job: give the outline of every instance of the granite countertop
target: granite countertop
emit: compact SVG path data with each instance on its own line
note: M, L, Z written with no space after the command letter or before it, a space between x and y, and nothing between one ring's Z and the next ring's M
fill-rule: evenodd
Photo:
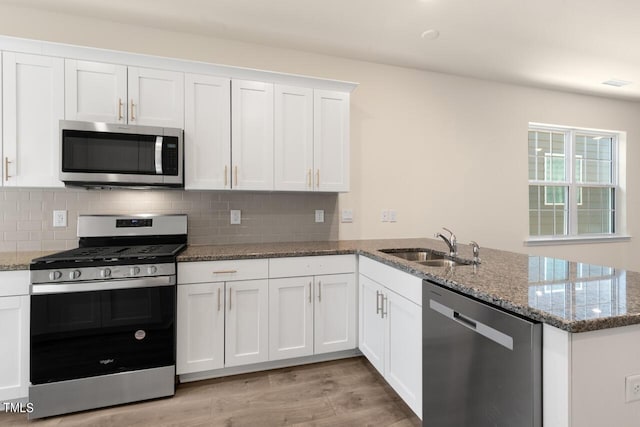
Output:
M57 251L32 251L30 252L0 252L0 271L24 270L28 270L30 264L33 259L49 255Z
M442 240L426 239L397 239L318 242L299 242L198 246L190 246L178 256L178 262L236 259L250 259L316 255L359 254L460 292L502 308L513 313L575 333L625 326L640 323L640 273L538 256L531 256L504 251L482 248L480 252L482 263L476 266L428 267L384 253L379 249L426 248L442 252L448 251ZM50 254L52 252L26 252L22 253L0 253L0 270L28 270L31 259ZM472 259L471 246L459 245L459 258Z
M177 259L182 262L211 260L264 258L357 253L489 303L521 316L548 324L573 333L640 324L640 273L546 257L534 256L485 248L480 250L481 264L476 266L428 267L384 253L379 249L426 248L446 253L447 247L441 240L426 239L393 239L323 242L275 243L211 246L189 246ZM472 259L471 246L459 245L459 258Z

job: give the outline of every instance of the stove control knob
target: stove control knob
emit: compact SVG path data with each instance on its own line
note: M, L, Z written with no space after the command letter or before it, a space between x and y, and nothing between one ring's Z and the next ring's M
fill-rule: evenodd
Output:
M79 278L81 276L81 272L78 270L74 270L69 273L69 278L73 280Z
M130 270L130 275L134 276L135 275L139 274L140 270L140 268L138 267L131 267Z
M53 281L53 280L57 280L61 278L62 277L62 273L59 271L53 271L49 273L49 279Z
M100 276L103 278L107 278L111 276L111 270L109 268L105 268L100 271Z
M150 266L147 268L148 274L155 274L157 271L157 267L155 266Z

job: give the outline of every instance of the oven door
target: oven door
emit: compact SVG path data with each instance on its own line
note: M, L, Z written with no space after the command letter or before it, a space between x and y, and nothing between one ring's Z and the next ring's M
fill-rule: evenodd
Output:
M175 333L176 289L175 285L161 286L39 294L31 294L31 340L30 377L32 385L134 370L175 365ZM103 288L116 281L100 283Z

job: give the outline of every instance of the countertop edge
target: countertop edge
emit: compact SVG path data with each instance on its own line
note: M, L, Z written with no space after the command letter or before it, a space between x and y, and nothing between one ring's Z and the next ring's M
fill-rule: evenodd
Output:
M412 262L397 258L376 250L366 249L359 247L358 241L351 241L354 247L321 249L313 248L313 243L297 244L290 244L296 249L288 249L284 247L280 250L253 250L243 253L241 244L232 248L226 248L222 253L192 254L177 255L177 263L213 261L276 258L332 255L345 255L352 254L364 256L422 279L431 281L439 285L530 320L546 324L571 333L580 333L640 324L640 314L631 314L585 320L568 321L532 307L515 304L510 301L482 290L457 282L446 275L432 274L415 268ZM0 271L9 271L28 270L30 261L23 258L19 262L4 264L0 264ZM195 250L204 247L189 246ZM255 247L248 243L247 248ZM221 247L210 246L219 250Z

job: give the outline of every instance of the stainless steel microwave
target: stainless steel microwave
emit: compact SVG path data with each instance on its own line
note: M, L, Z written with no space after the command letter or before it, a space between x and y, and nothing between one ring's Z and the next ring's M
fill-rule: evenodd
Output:
M61 161L60 178L67 186L104 187L124 186L129 187L184 187L183 129L60 120L60 157Z

